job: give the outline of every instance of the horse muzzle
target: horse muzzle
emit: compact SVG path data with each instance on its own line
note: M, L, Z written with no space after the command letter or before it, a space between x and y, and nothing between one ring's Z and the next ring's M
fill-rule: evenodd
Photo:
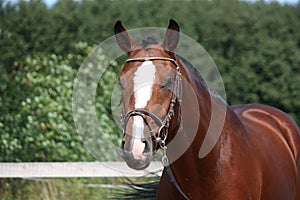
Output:
M150 164L152 157L153 152L152 151L152 145L150 141L148 140L135 139L130 143L132 144L126 144L126 142L122 141L120 152L121 157L122 157L129 167L136 170L142 170L148 167Z

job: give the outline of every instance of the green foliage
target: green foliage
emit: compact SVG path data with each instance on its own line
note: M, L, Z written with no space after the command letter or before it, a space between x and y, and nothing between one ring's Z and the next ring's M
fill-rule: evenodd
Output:
M71 67L72 65L68 59L53 54L49 56L39 57L27 57L21 62L17 62L14 67L14 71L11 75L6 92L2 108L5 108L0 118L1 123L0 146L1 151L0 156L0 161L57 161L69 159L74 160L79 160L84 159L85 151L74 129L71 107L72 101L72 91L73 81L77 71Z
M1 109L0 124L1 128L0 133L0 161L80 161L91 159L87 150L82 143L82 135L77 134L73 120L72 105L72 98L74 81L79 67L92 48L85 43L75 43L74 50L74 54L69 54L65 57L53 54L46 56L27 57L23 60L15 63L13 72L9 78L5 77L8 80L6 86L6 93L3 94ZM116 63L112 63L100 80L95 101L95 105L98 116L98 120L102 129L101 132L96 132L93 138L101 138L101 143L107 143L107 139L118 146L120 142L119 129L114 122L111 109L111 96L117 80ZM99 78L94 76L94 64L91 68L86 68L86 78ZM100 56L95 65L107 65L108 61L104 56ZM106 152L106 146L100 144L98 152ZM87 116L82 116L81 120L88 123L91 118L85 119Z
M281 6L275 3L268 5L262 3L258 3L250 6L247 4L237 4L236 13L226 16L225 20L219 22L224 24L213 32L218 33L222 33L223 37L212 41L219 45L216 49L208 50L212 52L212 56L215 60L221 71L225 84L229 104L246 103L261 103L271 105L281 109L291 114L298 123L300 122L300 113L299 100L300 96L299 85L299 68L300 60L299 35L295 33L300 29L299 22L296 12L300 9L295 7ZM207 47L209 49L214 45L208 44Z
M116 61L110 62L103 54L101 48L95 48L93 52L88 56L82 64L75 81L73 93L73 109L75 125L82 139L84 144L88 149L98 160L105 161L115 161L119 156L119 147L121 139L121 132L114 120L113 111L115 114L118 106L114 106L112 102L113 91L116 85L117 85L118 77L117 69L119 68ZM115 120L119 121L119 114ZM110 148L110 152L106 150Z
M112 141L117 146L119 146L122 138L121 133L116 124L113 117L113 111L117 111L118 107L115 107L119 105L114 105L112 101L112 93L113 93L116 86L116 84L118 80L118 73L116 73L117 63L111 63L107 69L106 70L99 82L99 84L97 92L96 102L95 106L97 111L98 117L100 119L100 125L104 133L106 133L106 137ZM110 115L105 114L103 114L108 112L109 110ZM119 113L114 113L118 116L119 116ZM101 98L98 97L101 96Z

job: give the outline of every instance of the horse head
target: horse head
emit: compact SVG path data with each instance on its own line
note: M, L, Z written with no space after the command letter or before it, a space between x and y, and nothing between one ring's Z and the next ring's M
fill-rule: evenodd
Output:
M145 169L150 163L153 155L159 148L163 148L171 137L168 134L172 128L175 129L179 119L175 117L179 111L178 107L181 96L181 78L180 67L176 60L176 56L173 52L177 46L179 39L179 26L174 20L170 20L169 25L165 33L162 43L150 36L141 43L136 43L119 21L115 25L115 33L116 39L121 49L127 53L128 57L120 74L119 79L119 83L122 89L122 111L121 118L123 133L124 134L121 146L121 156L132 169Z

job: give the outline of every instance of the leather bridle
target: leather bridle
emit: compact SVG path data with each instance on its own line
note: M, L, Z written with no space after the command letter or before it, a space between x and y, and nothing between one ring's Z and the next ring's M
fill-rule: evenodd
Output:
M175 66L176 67L176 71L174 79L174 83L172 92L173 92L171 101L169 107L168 111L163 119L161 119L155 114L151 112L141 108L134 109L127 112L124 116L121 113L121 121L123 134L127 133L126 132L126 127L131 116L139 116L143 119L149 130L152 137L156 138L155 139L156 144L155 145L163 149L167 148L165 143L168 135L168 131L169 125L171 119L174 115L174 107L176 100L176 98L180 104L182 100L182 80L180 71L179 66L176 61L176 60L172 58L160 57L144 57L140 58L134 58L128 59L125 61L126 63L131 62L142 62L156 60L163 60L172 62ZM153 129L149 122L147 121L146 117L150 117L156 124L159 127L157 135L153 132Z

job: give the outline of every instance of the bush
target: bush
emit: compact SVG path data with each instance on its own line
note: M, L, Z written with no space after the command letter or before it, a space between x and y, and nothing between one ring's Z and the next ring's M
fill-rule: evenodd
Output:
M81 138L77 133L74 124L72 112L72 101L73 83L76 76L77 70L87 54L92 49L86 43L77 43L75 47L76 54L69 54L65 57L53 54L48 56L27 57L22 61L15 63L13 72L10 77L6 85L6 93L1 99L1 113L3 113L0 117L0 161L80 161L89 160L92 158L82 144ZM101 86L105 89L99 89L97 94L96 105L97 109L101 115L99 115L99 121L105 132L105 134L118 133L118 128L111 119L112 119L110 108L110 91L113 87L117 77L116 72L110 71L106 79L102 79ZM112 136L117 144L117 137Z

